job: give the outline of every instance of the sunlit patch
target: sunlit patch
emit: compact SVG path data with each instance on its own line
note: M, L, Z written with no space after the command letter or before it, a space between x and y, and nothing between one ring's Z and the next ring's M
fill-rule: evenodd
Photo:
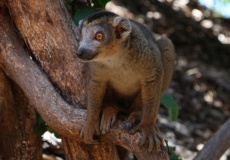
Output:
M186 75L190 77L192 76L193 77L199 78L203 75L202 74L199 68L192 68L186 71Z
M209 91L204 95L204 99L208 104L212 104L214 101L214 92L210 91Z
M223 105L223 103L219 100L214 100L214 101L213 105L218 108L222 107Z
M123 16L131 19L135 17L134 16L133 13L129 12L127 8L120 6L117 5L110 1L106 4L106 7L105 5L106 10L113 12L121 16Z
M188 70L187 69L186 74L190 76L192 75L196 75L198 77L202 76L201 75L201 73L199 69L197 68L193 68Z
M203 20L202 19L201 24L203 27L209 29L207 28L212 28L213 26L213 22L210 20Z
M221 43L226 44L230 44L230 37L227 37L227 36L223 34L219 34L218 37L218 39Z
M42 136L42 137L44 141L48 141L50 143L54 145L58 145L56 144L61 143L61 139L55 137L53 133L51 133L48 131L46 131Z
M173 8L174 10L178 10L186 5L188 5L186 4L190 1L188 0L174 0L173 3Z
M228 148L222 156L221 156L220 160L228 160L227 156L228 158L230 154L230 147L229 150Z
M204 146L204 144L198 144L196 147L199 152Z
M181 58L179 57L177 61L178 66L184 66L188 65L188 63L186 59L185 58Z
M143 24L144 23L144 19L140 17L137 17L135 20L138 22Z
M203 14L200 10L196 9L193 9L192 11L192 15L196 21L200 21L202 19L203 15Z
M194 87L195 91L199 92L203 92L207 90L208 88L208 86L204 83L200 83L202 84L195 84Z
M148 19L149 18L160 19L162 17L161 13L157 12L148 11L146 15Z

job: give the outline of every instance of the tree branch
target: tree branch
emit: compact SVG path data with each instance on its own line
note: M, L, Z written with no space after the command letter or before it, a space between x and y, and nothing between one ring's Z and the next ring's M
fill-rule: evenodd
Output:
M79 137L79 133L85 122L86 113L84 109L81 109L76 102L77 109L65 102L60 95L56 91L46 76L37 65L29 56L25 51L9 19L11 19L0 13L0 36L1 34L0 43L0 66L8 76L20 86L31 103L39 113L48 125L60 134L66 137L71 138L83 143L83 139ZM134 153L138 159L142 160L146 159L153 160L167 160L168 156L164 149L161 153L148 153L147 148L147 143L144 147L139 147L138 144L141 138L140 132L132 135L121 129L122 122L118 122L107 135L100 137L102 141L119 145ZM33 31L25 31L26 26L21 26L24 31L24 36L28 36L29 34L33 34ZM81 80L76 81L76 86L78 89L84 79L80 78ZM74 59L62 60L66 62L72 63L73 65ZM45 55L41 52L35 56L40 58ZM48 64L43 64L43 69L46 67L50 68L49 63L44 62ZM51 75L51 80L55 80L55 74L50 73ZM83 66L76 64L74 69L78 69ZM29 43L35 39L28 39L28 37L24 37ZM40 49L38 45L36 49L32 48L33 52L35 52ZM77 74L73 73L74 77L83 74L78 72ZM75 47L71 47L71 49L65 51L68 52L73 51ZM28 7L25 1L22 7ZM69 86L63 83L60 88L63 86ZM56 74L57 77L60 78L60 74ZM66 39L71 39L72 35ZM56 51L56 55L61 53ZM81 94L80 90L76 94ZM50 41L55 40L52 37ZM22 16L22 12L18 15ZM60 50L62 46L58 46ZM45 71L49 72L49 68ZM85 88L81 88L82 92ZM34 45L28 44L32 47ZM54 41L52 43L56 45ZM68 64L69 68L72 69ZM30 21L31 26L32 21ZM85 98L80 98L80 100Z
M211 139L206 143L204 147L199 153L194 160L216 160L220 158L223 154L230 146L230 119L228 119L220 128L213 137L209 138Z
M52 83L60 92L65 99L65 100L74 105L77 105L83 107L85 106L85 89L86 81L85 83L84 64L77 57L75 53L77 49L78 44L75 31L77 30L69 16L61 0L55 1L49 1L45 0L41 1L27 0L18 0L16 1L4 0L9 10L11 17L13 20L23 39L31 53L33 57L37 61L44 71Z
M29 55L26 53L22 47L22 44L17 37L16 33L12 30L12 26L9 21L4 21L0 20L0 34L2 37L0 40L0 58L1 66L5 73L19 85L23 90L30 101L30 102L44 119L46 123L59 133L65 136L83 142L82 138L79 138L79 133L82 127L85 122L86 113L84 109L74 108L64 101L60 96L55 90L50 82L44 74L38 67L34 61L30 59ZM142 136L138 133L131 135L125 131L120 129L122 123L118 122L116 126L105 136L101 137L102 141L112 142L116 144L124 147L130 151L135 153L140 160L147 157L151 157L159 159L159 155L163 157L162 159L167 159L167 153L163 152L158 155L154 154L148 154L147 150L147 146L142 147L138 147L138 143L141 137Z

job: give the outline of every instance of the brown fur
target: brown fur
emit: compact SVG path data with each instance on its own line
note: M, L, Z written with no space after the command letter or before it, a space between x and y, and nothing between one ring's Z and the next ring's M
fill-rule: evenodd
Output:
M149 151L153 150L154 141L158 144L157 130L155 124L160 103L160 99L163 92L168 86L171 79L174 60L174 48L170 40L166 38L155 40L151 32L142 25L138 23L108 12L99 12L82 22L80 29L81 36L80 45L77 54L83 60L87 61L88 69L87 96L87 122L81 133L86 143L96 143L92 135L101 133L104 134L108 132L111 126L115 121L118 112L123 112L129 115L127 126L131 126L130 130L134 132L140 130L143 135L143 140L139 143L144 144L145 140L149 140ZM104 39L100 41L94 39L96 32L103 33ZM137 126L132 128L135 122ZM100 119L100 113L102 113L102 118Z

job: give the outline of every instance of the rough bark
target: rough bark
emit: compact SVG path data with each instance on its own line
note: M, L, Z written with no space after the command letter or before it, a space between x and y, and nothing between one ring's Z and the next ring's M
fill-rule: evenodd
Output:
M7 78L3 71L0 68L0 128L0 160L14 160L29 159L40 160L42 157L42 146L41 148L42 143L41 138L36 136L34 133L34 129L36 125L36 117L35 110L29 104L28 100L25 96L21 90L17 85Z
M32 55L37 61L48 76L52 83L60 92L68 102L84 107L85 105L85 81L84 66L82 62L77 58L75 54L78 44L75 33L76 27L74 27L73 23L67 13L63 5L61 0L55 1L42 0L38 1L30 0L5 0L5 1L16 26L31 52Z
M50 80L56 84L61 91L74 102L76 108L74 108L63 100L53 87L47 77L29 57L22 46L8 19L0 19L0 34L2 37L0 40L0 65L6 74L16 82L23 90L25 94L36 109L49 126L65 137L72 138L79 142L76 147L80 147L82 140L79 136L80 130L85 122L85 110L80 108L80 106L85 106L85 86L83 65L75 58L74 54L77 42L72 29L72 23L67 20L65 12L62 5L56 1L39 1L39 4L32 0L18 0L16 1L6 1L17 27L33 53L42 66L44 71L49 75ZM141 137L139 133L131 135L125 131L120 129L121 122L118 122L116 126L105 136L101 137L101 141L108 142L94 146L95 150L90 152L97 152L109 150L106 155L111 154L112 156L116 155L113 143L122 146L135 154L140 160L145 159L153 159L162 160L168 159L167 153L163 150L160 154L153 153L149 154L147 151L147 146L139 147L138 143ZM71 140L65 139L66 146L71 146ZM51 21L45 16L52 17L53 23L49 24ZM49 27L42 27L43 29L39 30L41 25L47 26L52 25ZM55 34L51 34L52 30L56 30ZM76 153L75 149L68 151ZM107 158L96 154L98 157ZM54 29L59 27L63 29ZM55 13L51 13L54 9Z
M10 17L7 18L7 17L2 16L1 22L2 22L1 30L3 34L6 39L2 39L1 48L2 46L2 51L11 47L15 50L10 50L13 52L17 51L21 52L25 52L22 47L22 43L20 43L16 37L18 36L13 32L12 27L12 23L10 26ZM24 85L27 85L28 89L30 93L29 94L34 96L36 102L34 102L34 104L37 103L37 99L43 98L41 96L42 94L46 95L45 101L48 100L50 95L45 93L47 88L45 87L47 86L43 86L42 91L37 95L32 94L35 93L30 88L32 84L33 83L28 82L28 83L24 81ZM22 62L21 66L14 61L10 62L13 63L17 65L17 67L15 71L17 71L17 74L22 74L19 68L21 67L25 67L24 62ZM59 112L52 112L52 110L50 110L51 112L50 111L47 115L46 114L47 118L42 117L49 122L47 123L50 124L50 120L49 114L51 113L55 114L59 114L64 111ZM112 144L100 144L101 148L107 149L113 147L111 146L115 146ZM111 150L115 153L108 152L107 154L107 158L109 155L110 157L117 153L114 151L116 150ZM95 149L92 151L87 153L90 154L94 154L96 157L96 153L100 153L95 151L97 150ZM56 125L58 122L57 118L56 121L51 121L53 124L54 125L58 127L58 125ZM52 105L53 109L55 108L59 101L57 101L57 103L54 102L55 105ZM46 108L44 103L44 107L42 111L40 112L46 112ZM37 76L32 79L34 80L32 81L36 82L37 77L39 75L35 75ZM77 107L83 106L82 105L79 101L79 105ZM73 151L77 151L73 148L69 148L72 149ZM77 79L82 76L80 74L80 76L75 79ZM25 55L27 56L28 59L29 57L29 55ZM28 71L29 75L26 76L30 76L30 71L29 73ZM30 68L32 66L26 66ZM75 147L77 144L78 143L75 143ZM64 83L60 81L59 83ZM51 90L54 92L55 92L55 90ZM82 92L78 94L81 95ZM83 84L84 84L84 82L80 83ZM83 93L82 95L84 95L84 90ZM82 102L84 102L81 98ZM11 42L11 43L9 42L10 40ZM70 67L69 71L71 69ZM75 116L74 120L76 118ZM79 71L80 72L82 69ZM94 151L95 153L92 152Z
M2 69L0 69L0 127L0 159L2 160L7 159L12 160L29 159L40 160L42 157L42 149L41 145L42 145L41 137L37 137L34 133L34 129L36 125L37 120L35 111L33 107L29 103L28 98L24 94L22 90L12 81L8 78L7 78ZM6 11L6 7L3 7L3 4L0 0L0 15ZM0 16L0 19L2 19L2 16ZM0 30L2 30L2 27L0 27Z
M44 74L38 67L29 57L23 49L21 44L17 38L16 40L16 33L12 31L12 25L10 28L9 24L6 28L0 29L0 33L4 38L0 39L0 49L1 51L0 55L1 65L7 75L15 81L23 90L30 101L46 122L50 126L59 133L69 138L72 138L80 142L84 142L79 136L80 130L85 122L86 113L84 109L74 108L64 101L55 90L50 82ZM109 133L103 137L101 137L101 140L116 144L122 146L128 150L135 153L135 155L141 159L167 159L167 153L163 151L160 155L154 153L148 154L147 150L147 146L141 147L137 145L141 137L142 136L138 133L131 135L118 127L122 125L119 121L115 127ZM5 22L1 24L7 24Z
M114 145L108 145L108 147L101 147L101 145L89 145L82 143L81 142L79 146L79 143L73 140L66 138L62 138L62 143L66 154L66 158L69 160L95 160L93 159L100 160L105 160L103 159L110 160L119 160L119 156L117 153L116 146ZM106 145L108 143L101 142L103 143ZM84 154L86 153L91 153L89 154Z
M230 146L230 119L224 123L214 136L210 138L210 140L206 143L204 147L195 158L194 160L216 160L220 158L223 154Z

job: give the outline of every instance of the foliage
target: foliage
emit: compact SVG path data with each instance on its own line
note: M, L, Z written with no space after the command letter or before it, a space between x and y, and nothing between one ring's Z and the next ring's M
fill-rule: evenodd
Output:
M42 136L47 130L47 126L43 119L39 116L38 115L37 121L37 125L35 129L35 134L38 136Z
M168 153L170 160L182 160L182 158L178 155L175 153L176 149L176 147L170 146L169 146L167 141L165 141L166 143L166 149Z
M35 133L37 136L41 136L47 131L52 132L50 133L54 133L55 137L60 138L60 134L59 136L54 130L49 127L41 117L42 116L38 115L37 122L37 127L35 129Z
M229 3L230 1L230 0L220 0L225 3Z
M170 94L166 93L162 96L161 103L168 109L169 115L169 117L171 121L176 121L178 116L180 107L173 98Z
M88 16L94 12L94 9L92 7L86 6L88 7L84 7L80 9L76 12L75 13L73 19L76 25L78 26L80 21Z
M221 12L214 9L213 12L214 12L214 16L217 17L224 17L224 16Z
M91 6L86 6L81 8L74 13L74 15L73 19L76 25L78 25L80 21L81 20L85 18L96 11L100 10L105 9L105 6L109 0L93 0L93 4L89 5Z

